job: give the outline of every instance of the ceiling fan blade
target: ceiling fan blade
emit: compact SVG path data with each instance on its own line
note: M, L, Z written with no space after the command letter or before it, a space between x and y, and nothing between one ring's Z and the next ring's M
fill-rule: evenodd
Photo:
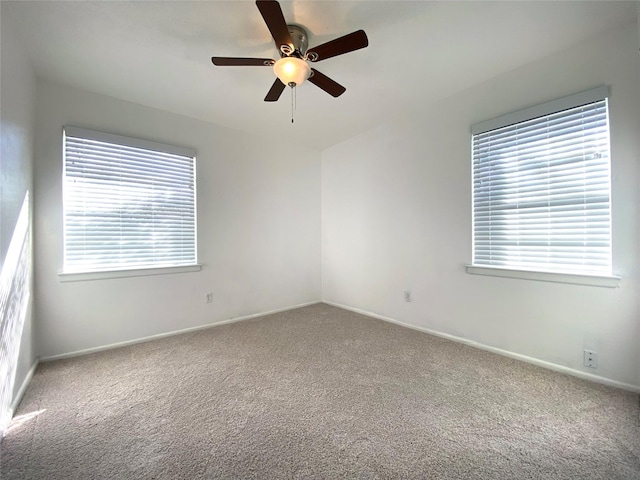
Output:
M316 70L312 68L313 74L307 80L320 88L334 97L338 97L346 91L346 88L336 82L330 78Z
M351 52L368 46L368 39L366 33L362 30L357 31L312 48L306 51L310 61L319 61L336 56Z
M279 3L274 0L256 0L256 4L272 36L279 51L282 45L289 45L293 49L293 42Z
M265 102L274 102L278 100L285 88L285 84L277 78L276 79L271 88L264 99Z
M272 66L275 62L271 59L250 58L230 57L212 57L211 59L213 64L217 66Z

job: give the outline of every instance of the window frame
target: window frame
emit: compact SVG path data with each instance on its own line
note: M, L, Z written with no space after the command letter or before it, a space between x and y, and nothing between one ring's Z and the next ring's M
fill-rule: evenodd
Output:
M63 156L62 185L62 202L63 234L62 238L63 256L62 269L58 273L59 280L63 282L93 280L107 278L120 278L200 271L202 266L198 262L197 177L197 161L195 149L183 147L147 140L71 126L64 126L62 133L62 152ZM66 136L112 144L120 146L141 149L191 158L193 171L193 234L194 262L175 265L160 264L156 265L151 264L142 266L133 265L129 267L120 265L113 268L105 268L81 270L77 269L65 269L67 242L67 232L66 209L64 196L67 176Z
M527 108L476 124L471 126L471 188L472 230L471 234L472 250L472 260L475 259L475 235L474 158L473 137L478 134L524 122L606 99L609 97L609 89L606 85L591 89ZM516 266L501 266L469 263L465 266L466 272L470 274L564 283L568 283L615 288L620 285L620 277L612 274L555 271ZM610 253L613 257L613 223L610 219L609 227ZM610 218L612 217L611 189L609 199ZM613 270L613 261L611 257L611 267ZM610 171L609 178L610 183L612 175Z

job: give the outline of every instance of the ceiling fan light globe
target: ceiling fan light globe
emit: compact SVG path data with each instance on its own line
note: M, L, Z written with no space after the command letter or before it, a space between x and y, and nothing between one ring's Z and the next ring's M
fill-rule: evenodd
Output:
M284 57L275 62L273 68L275 73L282 83L289 85L292 83L298 86L300 85L310 76L311 70L306 61L296 57Z

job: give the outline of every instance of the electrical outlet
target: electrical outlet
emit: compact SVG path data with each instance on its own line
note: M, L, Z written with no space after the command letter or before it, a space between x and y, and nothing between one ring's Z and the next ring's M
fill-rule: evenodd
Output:
M212 303L213 299L213 295L212 292L208 292L210 293L206 293L205 298L205 303Z
M587 367L595 369L597 368L598 362L597 352L585 349L584 352L584 366Z
M412 302L412 295L410 290L405 290L404 293L404 301L407 302Z

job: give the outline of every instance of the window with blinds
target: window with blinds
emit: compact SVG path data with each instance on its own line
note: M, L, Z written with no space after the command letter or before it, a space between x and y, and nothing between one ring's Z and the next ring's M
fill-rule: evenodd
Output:
M472 128L473 184L473 265L548 272L601 275L612 275L610 200L610 172L607 88L601 87L479 124Z
M63 185L64 235L64 273L94 272L196 265L196 217L195 154L194 150L73 127L64 127L64 181Z

